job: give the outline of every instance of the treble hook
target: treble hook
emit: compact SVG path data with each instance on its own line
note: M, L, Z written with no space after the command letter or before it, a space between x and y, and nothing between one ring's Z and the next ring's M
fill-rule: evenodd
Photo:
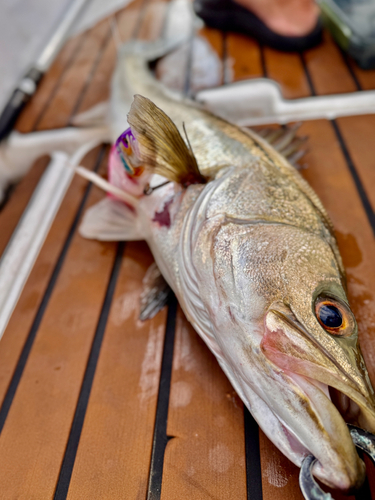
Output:
M299 480L300 488L305 500L333 500L330 493L326 493L322 490L313 477L312 472L312 467L317 459L312 455L308 455L303 461L300 469ZM369 456L375 465L375 435L358 427L348 424L348 426L353 442L357 448L359 448Z
M315 480L312 474L312 468L317 459L312 455L308 455L303 461L301 467L299 477L299 482L300 488L305 500L333 500L330 493L325 493L320 487Z
M356 447L359 448L368 455L371 459L375 466L375 435L371 433L353 425L347 424L350 431L351 436Z

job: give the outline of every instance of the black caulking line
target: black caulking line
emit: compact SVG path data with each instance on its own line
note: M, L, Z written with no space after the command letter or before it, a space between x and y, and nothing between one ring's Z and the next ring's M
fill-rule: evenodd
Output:
M35 317L26 340L10 383L0 409L0 433L1 433L16 392L37 333L50 299L54 287L56 283L64 262L86 202L91 188L91 182L87 187L74 219L51 276L42 300ZM103 159L106 149L104 146L98 156L94 170L97 171Z
M35 132L38 126L49 106L51 101L57 93L60 87L60 85L64 78L66 73L72 65L77 57L81 49L86 37L82 37L78 45L73 52L66 64L62 73L58 79L51 93L47 102L45 103L37 117L31 130Z
M314 85L312 80L311 75L307 67L307 66L304 55L303 53L300 53L300 59L303 66L304 70L308 83L310 91L313 96L316 96L316 93Z
M261 60L261 64L263 75L264 78L268 78L268 74L267 70L263 44L259 43L259 47Z
M352 66L349 61L348 54L342 49L338 45L338 47L340 51L344 62L355 84L358 91L359 91L363 90L362 86L359 81L354 71Z
M358 193L374 234L375 236L375 214L356 168L347 147L338 125L336 119L330 121L331 122L335 131L336 136L339 142L340 146L345 158L346 162L355 184ZM312 80L304 59L303 55L301 53L301 59L310 88L312 94L316 95Z
M244 407L244 418L245 440L246 471L247 485L247 500L263 500L262 489L262 480L259 441L259 429L258 425L246 407Z
M65 500L67 496L80 438L93 382L102 343L110 310L115 289L121 266L122 258L124 252L125 242L119 243L107 289L101 312L92 344L80 392L72 425L59 476L55 493L54 500Z
M86 79L85 83L83 88L79 94L69 118L69 124L71 124L72 119L76 114L79 108L90 85L107 46L112 38L112 30L110 27L103 41L99 50Z
M338 140L346 161L349 170L351 174L355 184L363 206L372 229L375 237L375 214L368 197L359 175L348 150L336 120L331 120L334 129Z
M150 467L148 488L147 491L147 500L160 500L162 484L162 480L165 450L169 439L171 439L167 434L168 409L169 405L172 368L174 346L177 303L175 296L172 293L169 301L164 343L157 405Z

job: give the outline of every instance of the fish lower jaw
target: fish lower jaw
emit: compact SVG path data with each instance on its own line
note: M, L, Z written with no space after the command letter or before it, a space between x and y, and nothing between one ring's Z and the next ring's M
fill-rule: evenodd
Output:
M312 472L321 482L330 487L346 493L350 493L360 487L363 483L366 472L364 462L359 459L346 424L331 398L331 387L315 380L299 375L287 373L307 396L321 423L322 427L322 446L316 447L314 442L301 444L308 450L305 455L314 455L317 460L313 467ZM352 402L353 409L360 408Z
M350 494L357 489L363 484L366 472L365 465L360 459L359 470L353 482L351 471L338 471L327 470L320 462L318 458L313 466L312 471L313 475L320 481L328 487L338 490L344 493ZM287 452L283 451L288 458L299 467L301 467L302 461L308 456L313 454L284 424L280 421L285 435L288 441L290 448Z

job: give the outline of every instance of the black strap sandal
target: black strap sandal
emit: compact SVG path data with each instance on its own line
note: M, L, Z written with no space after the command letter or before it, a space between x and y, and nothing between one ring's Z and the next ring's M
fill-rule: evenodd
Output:
M315 27L308 35L302 36L286 36L280 35L274 32L269 28L253 13L232 0L194 0L194 9L197 15L204 21L207 26L224 31L231 31L244 34L257 39L260 43L281 51L290 52L301 52L316 46L322 41L322 21L319 19Z

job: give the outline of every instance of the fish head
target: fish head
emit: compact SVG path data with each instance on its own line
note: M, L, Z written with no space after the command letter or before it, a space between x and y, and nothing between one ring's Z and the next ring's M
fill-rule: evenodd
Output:
M244 224L217 218L207 222L196 241L194 263L200 288L200 296L207 309L217 345L215 354L235 388L267 436L299 467L304 457L311 454L317 458L313 470L314 475L327 485L348 492L361 485L365 476L365 468L357 453L346 424L353 423L371 432L375 432L375 416L374 393L358 343L358 326L349 305L340 265L329 241L322 236L291 225L269 222Z

